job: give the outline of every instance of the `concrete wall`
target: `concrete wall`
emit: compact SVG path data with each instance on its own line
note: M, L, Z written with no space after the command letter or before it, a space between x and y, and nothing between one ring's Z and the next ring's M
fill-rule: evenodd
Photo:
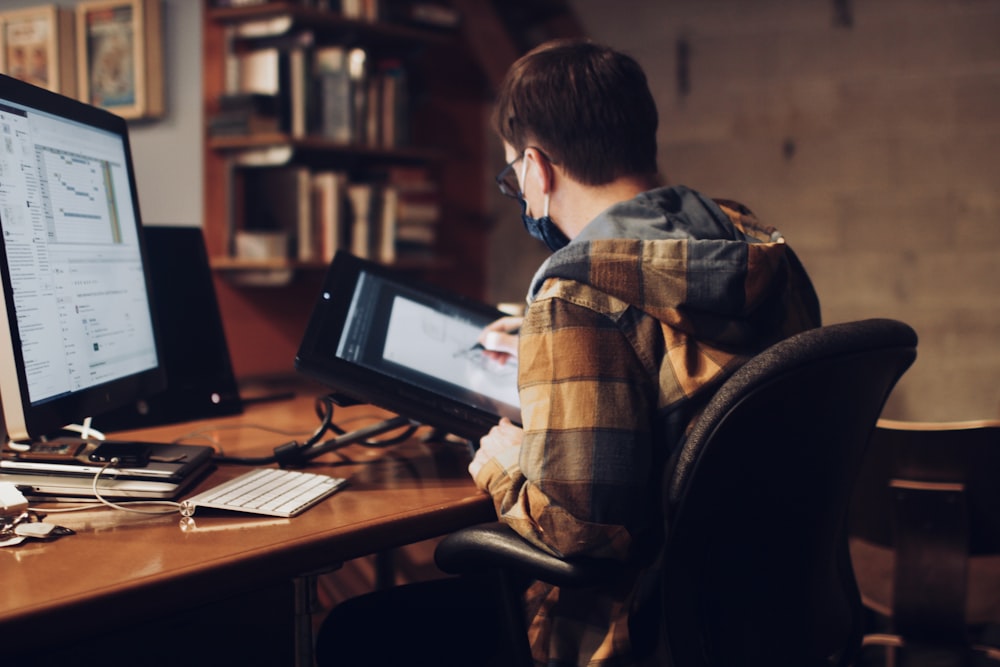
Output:
M918 360L894 392L885 416L916 420L1000 418L1000 24L1000 4L989 0L812 0L665 0L570 0L589 36L632 53L646 69L661 112L660 165L670 182L687 184L712 196L737 199L783 231L813 277L827 323L877 316L897 317L911 324L921 337ZM677 43L682 40L688 48L688 91L678 87ZM515 210L501 226L519 227ZM836 6L845 6L853 15L837 16Z

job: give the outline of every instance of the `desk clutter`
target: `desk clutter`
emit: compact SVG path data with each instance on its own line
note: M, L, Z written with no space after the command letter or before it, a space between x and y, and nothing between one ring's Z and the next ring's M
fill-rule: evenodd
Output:
M28 509L28 501L12 483L0 482L0 548L16 546L29 539L47 540L74 534L74 530L43 521L45 516Z
M95 499L95 492L109 500L169 500L189 489L211 469L214 450L206 446L68 439L48 442L22 451L5 448L0 463L0 481L13 483L34 501L71 501L83 498ZM103 460L99 452L113 446L135 458L131 461Z

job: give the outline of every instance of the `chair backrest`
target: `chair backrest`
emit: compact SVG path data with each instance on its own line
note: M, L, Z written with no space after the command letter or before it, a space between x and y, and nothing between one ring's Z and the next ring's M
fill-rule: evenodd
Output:
M935 423L880 420L873 435L852 499L849 526L859 586L868 604L891 617L891 631L903 640L966 649L969 641L968 626L1000 622L995 595L1000 579L996 566L975 572L970 566L971 557L1000 554L1000 483L1000 421L939 422ZM986 585L981 577L989 578L993 585Z
M846 519L852 486L873 429L890 391L916 357L917 334L908 326L895 320L875 319L819 327L784 340L750 360L721 386L692 428L664 485L667 507L667 541L662 572L665 631L673 664L686 666L795 665L848 664L860 647L862 607L847 548Z

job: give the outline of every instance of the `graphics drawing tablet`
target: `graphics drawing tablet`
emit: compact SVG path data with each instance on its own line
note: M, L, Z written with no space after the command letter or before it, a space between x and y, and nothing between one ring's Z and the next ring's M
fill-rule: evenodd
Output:
M391 268L340 251L332 261L296 357L297 370L356 401L373 404L413 420L476 441L504 416L520 425L516 359L512 358L503 364L489 358L475 343L484 326L505 314L495 308L416 280Z

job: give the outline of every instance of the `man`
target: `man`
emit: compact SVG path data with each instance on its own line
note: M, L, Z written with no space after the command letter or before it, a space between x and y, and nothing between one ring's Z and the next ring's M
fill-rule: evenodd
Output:
M469 467L477 485L491 495L500 518L526 539L559 556L589 555L622 559L632 565L629 579L602 590L564 591L536 581L527 592L529 638L537 665L612 665L657 664L658 633L652 565L662 542L658 485L667 462L714 388L752 355L786 336L820 324L819 305L808 277L778 231L762 226L743 205L709 199L685 187L658 187L656 156L657 111L644 74L633 58L587 41L558 41L540 46L514 63L499 92L493 119L509 163L497 179L503 192L520 200L526 230L554 251L531 280L525 317L499 320L480 340L485 346L508 350L516 330L523 429L503 420L484 437Z
M519 327L519 383L524 431L504 421L483 439L469 469L478 485L492 495L500 517L530 541L560 556L589 555L634 560L636 584L659 544L656 488L664 466L711 389L754 353L788 335L820 324L817 300L807 277L777 231L762 226L742 205L711 201L684 187L656 188L656 108L640 66L627 56L584 41L545 44L514 64L499 93L494 119L509 165L499 179L504 192L521 200L527 229L555 251L533 278L524 323L505 319L501 327ZM644 610L638 586L581 595L535 583L528 595L532 645L536 661L585 665L631 653L633 640L648 645L654 639L648 631L633 638L628 625L640 629Z

